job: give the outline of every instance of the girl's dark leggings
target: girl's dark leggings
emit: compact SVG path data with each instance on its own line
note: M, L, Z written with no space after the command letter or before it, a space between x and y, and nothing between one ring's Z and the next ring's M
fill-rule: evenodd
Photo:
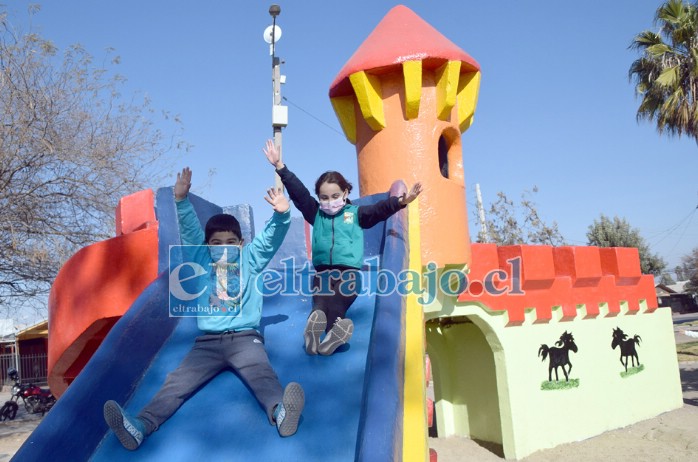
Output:
M315 274L313 281L313 291L319 291L313 295L313 311L318 310L323 311L327 318L327 323L326 332L329 332L337 318L344 318L347 311L357 297L357 293L361 287L361 271L354 269L333 269L319 272Z

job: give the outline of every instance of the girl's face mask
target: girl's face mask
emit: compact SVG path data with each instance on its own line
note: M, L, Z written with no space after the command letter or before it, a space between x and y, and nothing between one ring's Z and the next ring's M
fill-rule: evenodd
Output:
M337 199L329 201L321 201L319 204L320 210L329 215L334 215L338 213L342 209L346 203L346 198L344 196Z

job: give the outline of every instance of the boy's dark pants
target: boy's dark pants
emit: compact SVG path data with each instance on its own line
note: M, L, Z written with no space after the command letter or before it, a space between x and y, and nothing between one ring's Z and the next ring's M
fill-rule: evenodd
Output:
M276 374L270 365L262 337L255 329L246 331L204 335L197 337L194 346L177 368L168 375L164 384L158 392L141 411L138 416L145 424L147 435L158 429L197 389L226 368L231 368L252 391L258 401L265 410L270 422L273 423L273 411L275 406L282 401L283 389Z

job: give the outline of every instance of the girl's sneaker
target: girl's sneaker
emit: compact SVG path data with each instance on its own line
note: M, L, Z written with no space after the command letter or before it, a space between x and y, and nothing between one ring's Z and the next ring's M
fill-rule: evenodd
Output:
M354 327L352 320L345 318L337 318L332 328L325 338L320 344L318 348L318 353L322 355L331 355L340 346L348 342L352 335Z
M125 412L115 401L109 400L104 405L103 411L105 420L108 425L112 430L120 442L126 449L133 450L137 449L143 441L145 437L145 428L143 423L140 419L132 417Z
M305 349L308 355L316 355L318 351L318 347L320 343L320 336L326 330L327 321L325 313L319 310L315 310L310 315L307 322L304 333Z

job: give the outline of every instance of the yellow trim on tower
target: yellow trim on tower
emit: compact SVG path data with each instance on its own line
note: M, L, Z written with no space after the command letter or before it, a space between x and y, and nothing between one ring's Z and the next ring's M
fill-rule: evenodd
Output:
M476 72L461 74L458 86L457 103L458 101L458 122L461 133L465 132L471 126L478 99L481 76L480 70Z
M407 296L406 305L405 328L404 408L403 413L403 439L402 462L423 462L428 459L428 433L426 408L425 333L424 313L422 307L418 302L418 294L413 293ZM408 206L409 266L410 271L422 275L420 237L419 198Z
M408 120L418 118L422 86L422 60L417 60L415 61L406 61L402 63L405 88L405 115Z
M458 87L458 80L461 63L460 61L449 61L435 71L437 106L437 117L441 120L447 121L450 117L452 108L455 106Z
M345 135L349 142L356 144L357 135L356 128L355 100L354 96L331 97L331 103Z
M353 88L363 116L367 123L375 132L385 128L386 124L384 115L380 79L376 76L370 75L363 71L359 71L349 76L349 78Z

